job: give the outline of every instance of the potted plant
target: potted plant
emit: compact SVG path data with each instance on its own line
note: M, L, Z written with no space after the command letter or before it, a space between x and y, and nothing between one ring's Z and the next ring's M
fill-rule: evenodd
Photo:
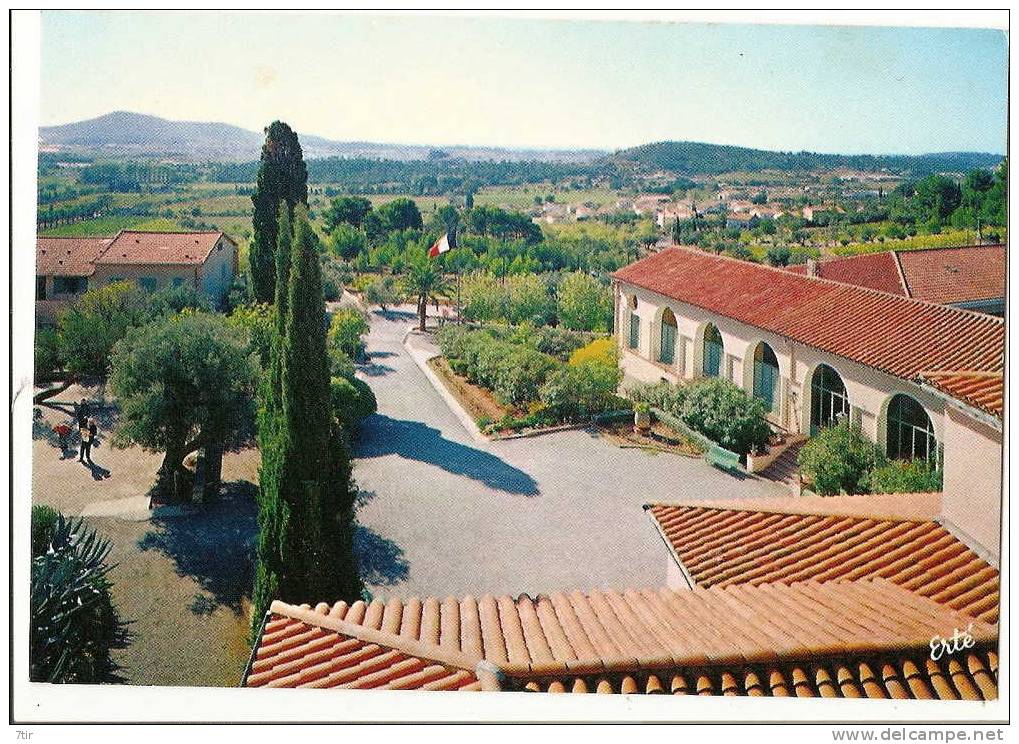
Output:
M651 427L651 416L649 404L645 402L637 402L634 406L634 427L637 432L645 432Z

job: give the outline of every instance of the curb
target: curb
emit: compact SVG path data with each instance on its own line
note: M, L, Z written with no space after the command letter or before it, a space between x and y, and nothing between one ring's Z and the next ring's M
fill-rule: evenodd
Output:
M475 441L486 444L493 440L483 434L471 416L449 391L427 363L431 359L441 355L414 349L407 341L412 334L421 335L413 328L409 328L403 337L402 344L417 366L424 374L430 383L462 425Z

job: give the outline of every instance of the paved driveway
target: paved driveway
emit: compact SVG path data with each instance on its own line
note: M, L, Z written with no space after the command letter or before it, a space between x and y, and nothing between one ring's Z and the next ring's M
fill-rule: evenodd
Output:
M571 431L525 439L480 443L471 437L401 343L414 318L408 313L373 313L368 343L373 363L362 370L379 399L379 413L367 421L356 449L355 477L365 494L359 512L358 540L365 579L377 596L542 592L552 590L659 585L665 581L666 549L640 506L649 500L752 497L778 494L776 484L751 478L741 480L710 467L701 460L618 447L588 431Z

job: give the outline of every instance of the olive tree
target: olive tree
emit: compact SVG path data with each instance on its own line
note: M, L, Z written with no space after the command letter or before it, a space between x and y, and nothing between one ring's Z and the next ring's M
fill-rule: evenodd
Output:
M245 334L221 316L198 312L185 312L132 330L114 347L109 385L121 408L120 425L114 436L115 446L137 445L148 451L166 453L151 494L155 500L162 500L171 494L175 476L187 455L205 446L225 444L239 430L249 414L256 369Z

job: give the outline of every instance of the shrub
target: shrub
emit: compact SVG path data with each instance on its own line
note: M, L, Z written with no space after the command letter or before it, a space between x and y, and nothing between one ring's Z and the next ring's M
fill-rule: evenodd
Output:
M517 347L502 357L492 390L503 403L518 405L537 399L539 390L549 374L560 365L551 357L538 351L522 347Z
M876 461L876 447L863 434L858 426L852 426L845 420L824 429L803 445L798 459L801 470L813 480L815 491L821 495L833 495L843 492L850 494L866 492L868 476Z
M621 373L617 367L593 361L584 361L578 364L562 367L549 374L539 393L539 399L554 419L562 421L585 419L620 405L615 393L619 383Z
M334 417L348 435L353 435L363 419L377 411L377 400L370 386L364 380L351 376L349 377L332 377L330 381L330 403Z
M934 492L942 490L942 472L931 467L927 462L920 460L907 461L893 460L876 465L870 475L869 482L870 490L875 493L903 493Z
M585 338L583 334L568 329L552 327L542 327L535 332L534 339L534 345L537 350L554 357L564 362L568 360L572 353L584 345Z
M721 446L744 456L756 447L764 447L770 436L770 429L766 421L763 403L729 381L716 378L706 378L687 385L686 396L681 411L681 419L690 426Z
M177 286L167 286L148 295L145 300L149 315L153 318L178 313L187 309L209 311L213 309L207 296L196 288L192 286L182 284Z
M44 554L49 546L51 533L60 515L55 509L44 505L33 505L31 512L31 548L33 557Z
M60 338L55 328L41 328L36 331L34 354L34 373L36 381L44 381L54 376L60 369L62 365L60 354Z
M332 314L327 339L327 347L331 356L337 352L347 355L350 359L355 360L363 357L365 345L363 338L369 331L369 324L363 313L355 308L348 307L338 309Z
M687 387L664 382L644 383L636 385L628 391L629 396L633 401L645 403L652 407L680 416L686 397Z
M95 683L116 681L110 650L123 645L127 635L112 603L108 574L111 568L106 562L110 552L110 542L101 538L80 519L65 519L62 515L41 511L33 515L33 547L44 546L32 557L30 599L31 616L29 660L31 680L37 682L66 683Z
M437 330L436 339L441 353L448 361L460 358L463 353L465 346L471 339L474 332L470 329L461 325L444 325Z
M476 372L476 377L474 381L490 389L494 389L498 381L499 376L503 368L504 360L517 348L506 342L493 340L487 343L482 343L477 355Z
M572 353L569 360L569 365L574 366L590 361L610 365L614 367L618 365L618 354L614 340L610 337L595 340Z

